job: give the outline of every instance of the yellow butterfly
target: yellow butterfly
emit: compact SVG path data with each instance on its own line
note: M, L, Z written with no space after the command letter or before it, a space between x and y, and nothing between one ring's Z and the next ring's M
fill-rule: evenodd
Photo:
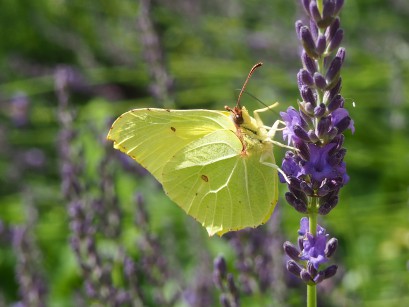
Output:
M226 106L226 111L218 111L201 109L189 110L176 110L149 108L134 109L119 116L113 124L106 138L114 142L114 147L127 154L144 167L161 183L166 194L188 214L194 218L206 228L210 236L216 234L221 235L229 231L238 230L248 227L255 227L266 222L272 214L278 199L278 182L277 169L273 152L273 146L276 142L272 140L277 124L270 128L263 125L258 113L274 106L255 111L252 118L245 107L240 106L239 101L245 87L253 71L263 64L259 63L252 68L240 93L237 105L232 109Z

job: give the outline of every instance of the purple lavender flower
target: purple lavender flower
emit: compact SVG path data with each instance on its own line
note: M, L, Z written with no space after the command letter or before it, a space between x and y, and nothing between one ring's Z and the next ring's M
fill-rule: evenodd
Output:
M289 242L285 242L283 247L286 254L292 259L287 262L287 270L309 284L316 284L327 278L332 277L336 272L337 268L336 264L319 271L321 265L328 262L328 258L332 256L336 250L338 241L334 238L328 240L329 236L324 228L318 225L316 234L314 235L309 232L309 222L308 218L304 217L300 220L299 239L299 246L300 250L294 245ZM297 262L307 261L305 268L297 263Z
M298 103L298 110L290 106L286 112L280 113L285 125L282 138L295 148L287 152L282 162L282 169L285 175L280 174L280 181L288 184L289 191L285 195L287 202L297 211L307 215L315 223L317 214L326 215L338 204L338 192L349 180L344 159L347 150L343 147L344 137L343 133L348 129L354 132L354 123L344 105L344 100L340 93L342 82L340 74L345 58L345 49L340 47L344 34L340 26L339 12L344 4L344 0L302 0L301 2L310 20L306 26L300 19L295 24L297 35L303 47L301 58L303 66L297 74L297 81L301 99ZM326 263L337 247L337 240L333 238L327 242L328 236L324 228L317 225L309 225L309 219L305 217L300 220L299 238L298 243L299 249L289 242L284 243L284 250L291 259L287 264L288 271L297 276L309 285L314 285L336 274L337 266L333 265L320 271L320 266Z
M299 233L303 233L303 249L301 253L300 259L310 261L313 265L317 271L320 265L321 264L326 262L329 260L325 256L326 241L328 236L325 229L318 225L316 237L308 232L309 223L307 217L303 217L300 222L302 230L300 229Z
M321 147L311 143L308 146L310 155L310 159L304 163L301 169L301 174L306 176L310 175L310 181L320 183L325 179L333 179L338 177L342 177L346 174L345 171L345 163L340 163L335 165L331 165L330 161L330 152L335 146L334 142Z
M280 177L281 182L288 182L290 192L286 194L287 201L297 210L303 213L310 213L327 214L338 204L338 191L349 181L344 160L346 149L342 147L344 138L343 133L349 129L354 133L354 124L348 112L344 107L344 100L340 94L342 83L340 72L345 59L345 49L340 46L343 36L343 32L340 26L339 12L343 5L343 1L339 0L323 1L323 7L319 9L316 1L303 0L302 4L310 20L308 27L300 20L295 23L297 34L304 48L301 57L303 67L297 75L297 82L302 100L298 102L298 110L293 107L289 107L286 112L279 113L286 125L283 131L283 137L295 150L287 152L282 163L282 169L288 178ZM317 208L311 205L312 198L319 198Z
M287 112L280 112L280 114L286 125L283 131L283 136L284 140L288 139L288 145L292 142L296 142L298 139L294 132L294 128L297 127L304 127L307 125L306 124L301 117L298 111L292 107L288 107Z

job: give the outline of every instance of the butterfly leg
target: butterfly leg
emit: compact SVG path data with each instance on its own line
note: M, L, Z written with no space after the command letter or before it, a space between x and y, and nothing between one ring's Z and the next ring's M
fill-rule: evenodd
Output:
M273 126L268 128L268 134L267 134L269 138L271 143L280 147L289 149L297 151L299 150L294 147L290 146L289 146L274 140L272 139L275 137L275 133L278 131L281 131L285 128L278 128L279 123L280 124L284 124L285 123L277 119L273 125Z
M265 161L265 156L263 155L261 155L260 159L260 163L264 165L268 166L278 171L284 178L287 183L290 183L290 181L286 174L284 172L280 167L273 163Z
M265 112L272 109L280 104L277 102L273 104L264 108L255 110L253 113L258 125L260 126L264 126L259 114L260 113Z

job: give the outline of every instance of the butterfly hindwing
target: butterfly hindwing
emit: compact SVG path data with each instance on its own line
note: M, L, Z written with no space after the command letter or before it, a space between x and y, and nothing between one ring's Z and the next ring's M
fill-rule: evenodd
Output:
M267 166L260 163L261 152L252 152L248 155L242 155L243 145L237 136L232 132L224 130L218 130L186 146L183 150L178 152L165 166L163 172L163 186L168 196L204 226L208 231L210 235L217 233L221 235L226 232L259 225L265 222L272 212L277 200L277 176L276 171Z

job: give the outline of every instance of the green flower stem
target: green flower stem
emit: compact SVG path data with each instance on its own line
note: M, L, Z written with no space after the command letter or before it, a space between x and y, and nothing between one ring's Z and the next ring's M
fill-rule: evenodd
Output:
M307 307L316 307L317 305L317 296L316 285L314 284L312 285L307 285Z
M317 230L317 198L312 196L309 208L309 213L310 211L309 218L309 231L312 235L316 236ZM307 284L307 307L316 307L317 305L317 296L316 285L314 284Z

